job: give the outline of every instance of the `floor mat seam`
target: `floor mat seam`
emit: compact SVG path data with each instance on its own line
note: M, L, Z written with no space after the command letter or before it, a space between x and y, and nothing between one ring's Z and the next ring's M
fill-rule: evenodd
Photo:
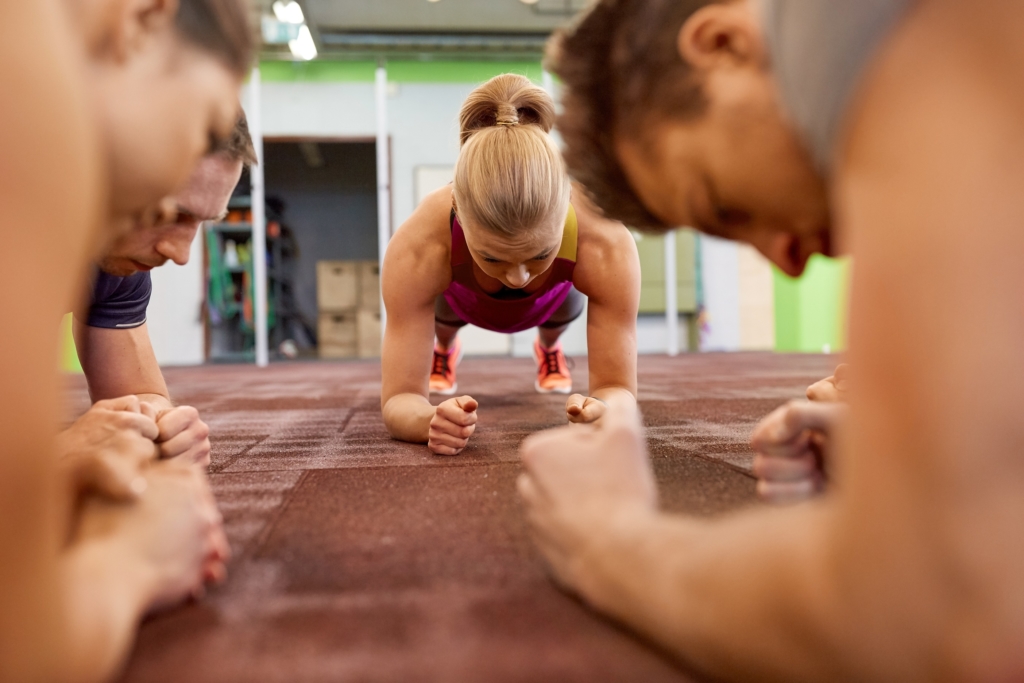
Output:
M270 517L256 538L250 551L243 553L242 557L246 557L254 555L263 545L266 541L266 539L291 504L295 496L295 493L309 475L310 470L303 470L301 474L294 484L289 488L285 494L282 502L274 513Z
M272 434L267 434L238 453L229 457L223 465L219 465L216 469L211 467L209 472L218 474L225 473L227 469L240 459L247 455L254 449L270 438Z

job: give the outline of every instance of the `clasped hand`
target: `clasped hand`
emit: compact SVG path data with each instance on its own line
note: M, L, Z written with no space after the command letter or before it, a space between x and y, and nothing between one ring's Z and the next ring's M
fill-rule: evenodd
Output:
M141 473L144 465L158 458L181 458L186 462L208 466L210 457L209 428L200 419L195 407L183 406L158 412L150 405L133 395L120 398L98 401L68 429L58 434L57 445L62 468L76 494L94 493L118 500L132 499L145 489L145 480Z

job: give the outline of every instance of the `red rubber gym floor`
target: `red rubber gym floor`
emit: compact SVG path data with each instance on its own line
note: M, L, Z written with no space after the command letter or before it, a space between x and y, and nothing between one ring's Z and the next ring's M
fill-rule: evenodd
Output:
M458 458L434 457L423 447L389 440L379 412L379 363L287 363L260 370L240 365L167 370L166 375L175 400L198 407L212 429L213 459L211 477L234 553L229 579L200 602L150 619L144 624L123 680L134 682L505 682L692 681L698 679L653 647L591 611L553 586L530 542L515 491L520 441L531 432L564 423L564 398L535 395L533 361L513 359L466 359L459 371L460 391L480 400L480 424L471 446ZM715 515L756 504L748 439L755 421L830 372L836 360L819 356L754 354L640 358L640 398L664 507L694 515ZM86 399L80 381L70 391L79 410ZM585 359L577 359L576 378L586 379Z

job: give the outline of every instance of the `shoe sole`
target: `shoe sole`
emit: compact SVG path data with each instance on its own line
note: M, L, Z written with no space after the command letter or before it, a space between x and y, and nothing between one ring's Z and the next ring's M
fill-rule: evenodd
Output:
M429 393L444 396L450 396L454 395L457 391L458 387L457 383L451 387L447 389L439 389L431 388Z
M559 394L568 395L572 393L572 387L563 387L547 389L541 387L538 381L535 381L535 388L538 394Z

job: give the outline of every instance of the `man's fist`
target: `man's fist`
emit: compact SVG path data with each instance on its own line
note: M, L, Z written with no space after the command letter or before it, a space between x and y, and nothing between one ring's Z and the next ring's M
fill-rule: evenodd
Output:
M604 414L606 409L606 404L600 400L592 397L586 397L580 394L574 394L568 400L566 406L566 412L569 422L579 424L593 423L600 419Z
M757 491L762 498L770 502L780 503L797 502L813 497L823 491L827 482L828 467L836 430L843 420L846 412L845 404L793 401L770 414L755 429L752 439L752 447L756 454L753 469L758 480Z
M428 446L433 453L440 455L457 455L463 451L476 428L478 402L468 395L456 398L449 399L437 406L435 414L430 424Z
M100 401L95 404L69 428L58 435L57 442L61 466L77 496L87 492L93 492L115 499L132 499L146 487L142 472L144 465L157 458L158 448L154 442L159 433L151 407L141 403L135 395L122 398Z
M198 411L190 406L181 406L163 411L157 416L156 423L159 429L159 434L156 440L159 446L160 457L164 459L182 457L186 462L209 466L211 446L209 439L209 427L200 419Z
M609 396L607 414L596 425L568 426L535 434L525 440L520 451L524 472L517 481L517 488L525 507L533 537L559 583L591 599L588 589L593 583L588 573L592 566L595 548L600 548L601 533L651 515L657 509L657 489L647 452L644 431L636 403L631 397L620 393Z

